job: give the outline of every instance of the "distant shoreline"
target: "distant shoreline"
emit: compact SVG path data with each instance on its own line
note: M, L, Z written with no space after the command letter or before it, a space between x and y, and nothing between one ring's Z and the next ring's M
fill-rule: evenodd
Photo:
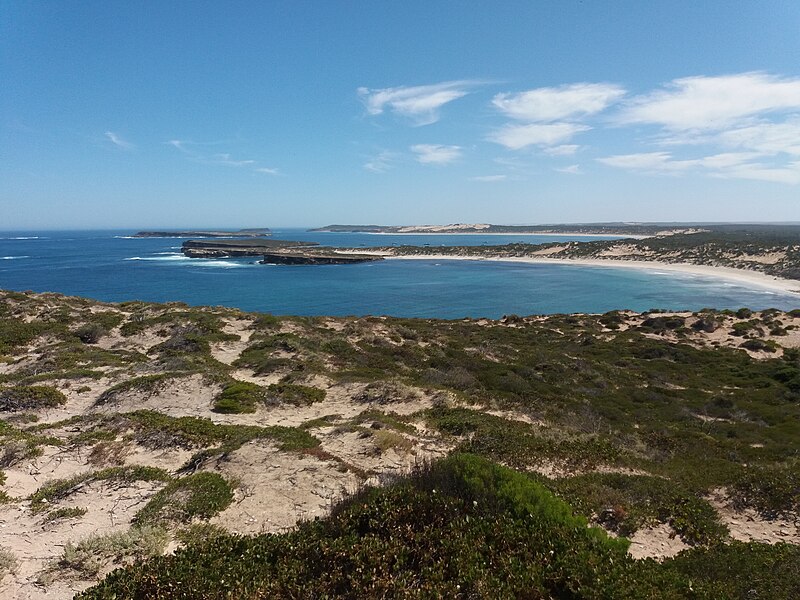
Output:
M345 232L323 231L317 233L334 233L338 234L347 233L353 233L369 235L376 235L380 236L389 235L411 236L416 235L429 235L464 236L468 235L479 236L528 236L533 235L545 237L578 237L597 238L616 237L634 239L646 239L655 236L649 235L618 233L591 233L569 232L517 232L513 233L497 232L487 232L485 233L476 231L462 232L436 232L432 231L410 232Z
M411 255L405 256L385 255L386 260L463 260L537 264L548 264L614 268L630 268L644 270L657 270L713 277L770 290L800 295L800 281L791 280L747 270L687 263L667 263L656 261L638 261L591 259L561 259L526 257L488 257L441 255L429 254L431 255Z

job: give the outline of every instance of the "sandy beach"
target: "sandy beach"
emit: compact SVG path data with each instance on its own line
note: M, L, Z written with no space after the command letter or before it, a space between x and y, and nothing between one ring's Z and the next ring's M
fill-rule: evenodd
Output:
M681 273L722 279L746 286L800 295L800 281L785 279L753 271L723 267L706 266L687 263L666 263L655 261L640 261L593 259L562 259L527 257L478 257L429 254L431 255L397 256L385 256L391 260L465 260L539 264L552 264L610 268L628 268Z

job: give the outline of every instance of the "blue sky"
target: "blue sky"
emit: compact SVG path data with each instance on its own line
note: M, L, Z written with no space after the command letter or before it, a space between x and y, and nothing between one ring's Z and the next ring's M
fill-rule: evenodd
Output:
M332 223L407 224L469 222L516 223L695 220L800 221L800 1L635 1L377 2L373 1L199 2L0 2L0 229L217 226L308 226Z

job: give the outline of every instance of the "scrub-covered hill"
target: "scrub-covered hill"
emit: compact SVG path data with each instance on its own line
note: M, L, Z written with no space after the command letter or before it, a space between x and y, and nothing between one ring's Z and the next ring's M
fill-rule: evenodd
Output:
M737 598L746 585L751 597L790 597L797 584L798 448L800 441L800 312L742 311L504 317L500 320L275 317L229 309L135 302L107 304L55 294L0 293L0 497L0 594L11 598L66 598L96 583L114 568L164 554L111 577L88 597L202 597L243 585L241 597L413 595L422 596L506 597L525 589L536 597L644 597L655 588L680 598L694 591ZM613 541L586 523L632 541ZM649 556L667 560L662 564L639 560Z

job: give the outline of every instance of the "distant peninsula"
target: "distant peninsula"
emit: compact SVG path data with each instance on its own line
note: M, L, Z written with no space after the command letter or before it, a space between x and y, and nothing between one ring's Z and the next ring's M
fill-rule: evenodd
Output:
M309 230L313 232L358 233L403 234L547 234L613 235L646 236L667 235L702 231L702 229L691 225L670 224L606 223L539 225L521 225L465 224L457 223L445 225L412 225L396 226L374 225L331 225Z
M188 237L211 238L258 238L271 236L273 232L268 228L250 228L234 231L224 231L220 230L206 231L189 230L173 231L139 231L131 237L140 238L148 238L155 237L162 238L167 237L184 238Z
M516 242L498 245L432 246L406 245L369 248L322 247L316 242L268 239L187 240L182 247L183 255L192 258L260 257L262 264L343 264L380 260L384 258L415 258L493 260L570 263L603 266L651 266L655 264L716 269L719 274L728 269L737 272L740 277L747 273L759 275L763 283L774 277L785 281L781 287L793 292L798 290L796 283L800 278L800 225L738 224L663 224L601 224L582 226L563 225L550 227L552 233L568 228L582 229L584 234L615 233L628 239L553 242L541 244ZM406 233L409 228L389 226L363 226ZM452 225L464 232L483 225ZM336 226L339 232L350 226ZM512 227L486 225L495 228Z

